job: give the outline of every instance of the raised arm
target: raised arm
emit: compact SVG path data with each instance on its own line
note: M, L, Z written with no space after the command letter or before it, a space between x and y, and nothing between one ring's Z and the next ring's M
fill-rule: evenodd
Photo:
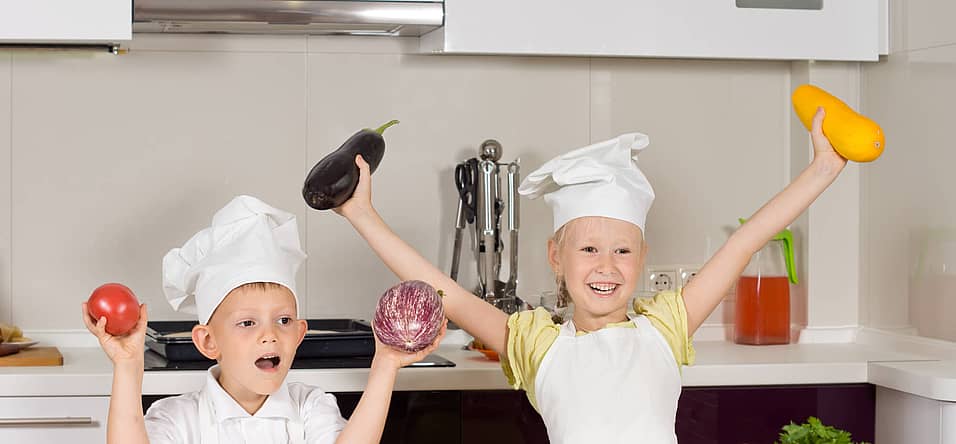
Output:
M139 322L126 336L113 336L105 331L106 317L94 321L88 310L87 303L82 303L82 313L84 323L90 332L97 337L101 347L113 363L113 382L109 405L107 425L107 444L149 444L142 410L142 387L144 368L145 333L147 321L146 305L141 305Z
M358 404L350 417L347 425L337 438L336 443L348 444L379 443L385 426L391 397L398 372L400 368L421 360L436 349L445 333L447 322L446 320L439 334L430 346L416 353L404 353L393 349L380 342L376 335L376 351L371 365L367 384Z
M752 255L774 236L797 218L836 178L848 162L836 153L822 131L822 123L825 116L823 109L819 108L814 118L811 133L815 156L808 167L782 191L775 196L755 213L744 225L734 232L723 246L710 258L693 279L684 289L682 294L687 312L688 335L692 336L697 329L712 312L747 265Z
M443 304L446 316L492 349L501 354L505 351L507 331L507 315L466 290L423 257L413 248L396 235L387 225L371 205L371 179L368 165L360 156L356 156L356 163L360 169L360 179L354 194L346 203L334 210L347 218L352 225L367 242L384 263L402 280L421 280L444 292Z

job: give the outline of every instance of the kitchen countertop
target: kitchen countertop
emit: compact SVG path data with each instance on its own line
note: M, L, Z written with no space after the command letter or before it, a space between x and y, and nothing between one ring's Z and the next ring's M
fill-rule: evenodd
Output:
M921 355L883 349L875 346L852 343L814 344L797 344L766 346L747 346L724 341L694 343L697 352L695 365L684 368L682 378L684 387L703 386L719 386L860 383L868 382L868 364L875 362L909 361L931 359Z
M868 371L870 381L876 385L927 398L947 402L956 402L956 360L947 360L945 361L897 362L887 363L870 363Z
M696 342L697 364L683 369L684 387L861 383L872 383L934 399L956 402L956 360L944 360L921 351L917 353L898 346L884 347L870 343L796 344L777 346L745 346L722 341ZM0 396L108 396L111 389L112 366L101 350L93 347L68 347L60 349L65 358L63 367L20 367L0 368ZM488 360L478 353L461 349L461 344L443 344L436 353L456 363L454 368L406 368L399 372L396 389L403 391L434 390L509 390L498 362ZM369 369L304 369L291 371L288 380L316 385L329 392L363 391ZM143 391L147 395L176 394L200 389L204 381L205 371L158 371L145 373Z

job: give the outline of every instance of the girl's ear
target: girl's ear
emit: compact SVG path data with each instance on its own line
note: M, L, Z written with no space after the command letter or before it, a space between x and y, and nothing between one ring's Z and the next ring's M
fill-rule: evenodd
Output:
M561 275L561 268L559 254L559 250L557 242L553 238L548 240L548 244L547 247L548 251L547 255L551 268L555 275Z
M192 332L192 336L193 342L197 348L203 355L209 359L216 360L220 357L221 353L209 326L200 324L193 327Z

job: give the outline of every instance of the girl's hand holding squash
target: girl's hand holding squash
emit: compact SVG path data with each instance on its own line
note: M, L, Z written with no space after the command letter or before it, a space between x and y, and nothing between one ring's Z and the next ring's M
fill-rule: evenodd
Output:
M823 124L826 114L823 107L818 107L813 119L810 133L814 149L814 156L813 161L825 166L824 169L828 171L834 168L838 170L842 169L847 163L847 159L836 152L829 140L824 134L822 130Z

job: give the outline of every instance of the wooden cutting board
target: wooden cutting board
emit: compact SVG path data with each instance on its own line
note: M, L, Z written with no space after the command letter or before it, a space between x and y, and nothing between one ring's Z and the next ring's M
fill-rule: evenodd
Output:
M63 357L56 347L33 347L21 350L17 353L0 357L0 367L47 366L63 366Z

